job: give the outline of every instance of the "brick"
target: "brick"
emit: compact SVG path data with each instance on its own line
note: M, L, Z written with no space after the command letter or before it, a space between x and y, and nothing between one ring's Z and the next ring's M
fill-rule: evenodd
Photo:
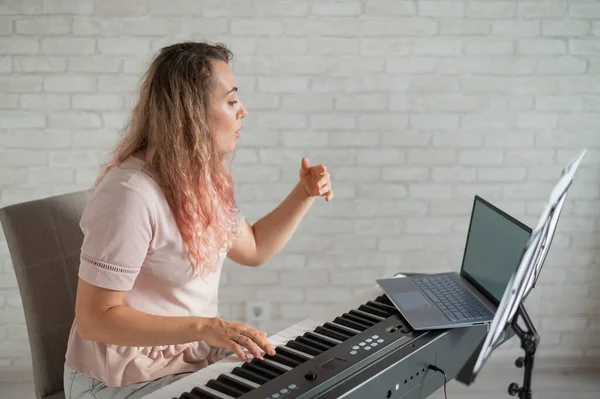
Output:
M12 111L0 111L0 128L6 129L21 128L33 128L44 127L46 123L45 117L44 116L34 112Z
M377 180L379 179L379 168L374 166L362 166L358 167L348 166L339 166L335 167L329 168L329 172L331 175L333 180L341 182L365 182Z
M517 17L532 18L540 19L547 18L552 18L567 17L567 2L550 1L546 2L533 1L517 2Z
M204 3L203 11L203 15L210 18L219 17L251 17L255 15L255 10L257 11L266 6L266 4L262 4L259 6L253 6L253 4L243 0L232 0L225 2L218 0L211 0Z
M35 111L57 111L70 109L70 96L67 94L22 94L20 100L20 107L23 109Z
M286 38L262 38L257 40L257 51L259 54L276 55L293 55L306 54L309 48L309 43L306 39ZM319 44L321 44L321 39L310 39L313 40L319 40ZM311 48L311 54L315 49Z
M559 119L559 115L552 113L527 112L517 114L516 123L516 127L524 129L550 129L556 127Z
M324 0L314 4L311 8L310 13L314 15L321 16L334 16L338 17L355 16L360 15L361 11L361 6L360 2L354 1L336 2L329 0Z
M480 168L478 171L478 179L482 181L489 182L507 182L524 181L526 177L526 168L522 167L520 168L505 167L501 168Z
M356 118L354 115L350 114L332 113L334 114L316 115L312 115L309 117L310 121L310 126L315 129L326 129L324 130L333 129L352 129L356 127Z
M0 98L0 109L17 109L19 106L19 96L15 94L3 94Z
M586 36L590 34L591 30L591 25L589 21L575 20L546 20L542 22L542 35L547 36Z
M309 36L324 37L329 37L333 36L340 37L361 37L359 38L378 36L382 35L386 33L386 25L375 19L340 18L330 17L320 17L317 19L294 18L286 20L283 28L285 36L299 36L304 37Z
M94 14L96 15L108 17L128 17L141 16L147 13L146 0L132 0L125 2L118 0L94 0Z
M368 58L366 59L359 56L351 56L347 57L344 57L344 59L339 61L338 66L339 72L344 75L367 74L373 74L383 72L385 64L385 60L382 58Z
M92 14L94 9L94 4L93 0L43 0L44 4L44 14L71 14L80 15Z
M482 146L483 142L483 138L480 134L476 134L465 132L456 133L448 132L444 132L440 133L434 133L432 143L434 147L450 148L459 147L478 147ZM435 151L441 151L440 149Z
M365 165L377 165L404 164L406 161L406 156L404 151L398 149L390 148L378 150L366 149L358 150L358 164Z
M36 54L40 52L40 47L39 40L34 38L22 37L16 37L4 38L0 38L0 54Z
M77 72L90 72L105 73L118 72L121 66L122 62L120 59L109 56L101 55L90 55L92 56L78 57L68 57L68 71ZM129 72L126 69L125 72Z
M76 16L73 19L73 32L75 35L88 36L116 36L119 32L119 21L115 19L110 19L98 17Z
M329 235L346 234L354 229L354 222L351 220L329 219L320 219L312 221L305 221L302 232L312 235L314 234L321 235Z
M406 198L408 193L405 185L401 184L397 184L387 183L383 184L371 183L366 183L358 186L358 196L362 198Z
M412 52L417 55L456 55L461 53L463 46L463 41L459 39L449 38L419 38L414 41Z
M69 55L93 54L96 50L96 44L95 39L89 38L46 38L42 40L42 53L48 54Z
M71 169L56 168L40 167L29 168L29 182L36 184L66 184L74 182L74 177L75 171Z
M53 148L67 148L71 146L71 134L69 131L44 128L45 129L40 128L38 129L26 129L12 130L10 136L6 137L6 143L7 148L37 149L47 150Z
M358 125L360 129L383 130L395 130L405 128L408 123L408 117L405 115L401 115L377 113L366 113L358 116Z
M407 163L410 165L445 165L454 163L457 159L456 154L454 150L428 149L409 149L408 152L408 158Z
M14 31L14 27L13 29L14 24L13 19L9 17L0 17L0 36L12 36Z
M122 96L118 95L104 94L74 94L72 98L73 109L82 110L117 110L123 108L123 101Z
M321 286L329 284L329 280L328 276L320 273L315 273L311 270L303 270L299 271L288 271L281 274L281 283L286 286L295 287L299 286L302 287L314 287Z
M532 54L543 55L562 54L566 53L566 46L565 42L561 40L551 39L522 39L517 42L516 48L518 54Z
M438 28L438 23L429 19L414 17L413 18L389 21L386 24L386 34L389 36L425 36L436 35Z
M600 5L593 3L570 3L569 6L568 13L570 18L579 18L600 19Z
M173 16L177 15L184 16L196 15L199 16L205 14L208 16L220 16L218 15L213 15L207 10L203 10L203 8L208 9L215 1L209 3L208 1L204 8L203 4L192 0L173 0L166 2L159 0L148 0L148 10L150 15L163 16L161 15Z
M63 113L55 112L48 116L48 128L93 128L101 126L101 121L98 115L92 113L76 112Z
M261 91L268 93L293 93L304 92L308 87L309 83L309 79L305 77L290 77L286 79L277 77L258 77L258 86Z
M37 15L41 14L43 10L42 3L38 0L33 1L13 0L4 0L0 5L0 15Z
M42 78L38 76L27 76L5 77L0 76L0 92L9 93L32 93L41 91L42 87Z
M535 69L536 60L532 58L496 55L492 57L447 58L442 58L438 60L437 69L440 74L452 75L465 74L514 75L527 75L533 73ZM475 79L487 79L485 78L475 77ZM484 47L481 51L486 51Z
M460 83L458 79L453 77L430 75L414 75L410 78L408 90L411 92L424 93L436 93L436 94L452 92L458 92Z
M587 68L587 64L585 60L579 58L563 56L565 57L553 57L550 59L540 59L537 65L537 71L543 74L577 74L584 73Z
M456 129L459 124L460 116L456 114L412 114L410 117L410 126L417 129L431 129L435 130Z
M360 94L353 96L335 98L335 108L340 110L349 111L370 111L381 110L387 108L387 96L380 93L374 94Z
M67 76L55 75L44 77L44 91L51 92L88 92L96 90L96 80L94 77L86 76L81 76L69 75Z
M476 180L477 171L475 168L469 167L455 166L457 167L433 167L431 173L431 177L432 181L437 182L467 182L471 182Z
M480 129L485 128L504 129L514 127L516 119L514 112L492 111L487 112L475 113L464 115L461 121L463 129Z
M522 20L499 20L493 22L492 33L494 36L515 37L535 37L540 35L540 21ZM547 23L551 21L543 21Z
M510 150L506 152L506 163L514 165L546 165L554 163L554 151L550 150Z
M498 1L496 2L468 2L466 10L466 15L471 18L488 18L492 19L509 18L513 17L515 14L515 2Z
M67 68L67 61L65 57L43 56L13 56L13 68L15 72L65 72Z
M278 95L265 93L247 93L243 94L243 102L247 108L255 110L274 109L281 107L282 109L286 109L286 105L285 101L282 101ZM310 106L307 103L306 106ZM299 109L292 107L297 110Z
M15 20L15 30L17 34L26 35L65 35L71 33L72 17L60 16L41 16L43 17L27 18Z
M282 22L270 19L235 19L231 21L231 33L235 35L258 36L280 36L283 32Z
M287 131L282 133L281 142L286 147L326 147L329 143L329 134L325 132L297 132Z
M574 129L597 129L600 125L600 113L580 113L574 114L570 113L561 115L559 125L561 128Z
M410 16L416 14L416 7L415 3L407 1L396 1L382 0L375 2L367 2L364 7L364 15L369 16L385 17L396 16Z
M315 38L313 39L309 39L308 50L311 54L332 56L337 55L358 55L360 50L358 41L352 39L338 38Z
M413 74L426 73L433 73L436 68L435 58L407 56L409 57L395 58L388 58L386 61L386 72L402 74L407 73Z
M569 53L577 55L589 55L596 56L600 55L600 40L581 40L573 39L569 41Z
M148 54L150 46L150 42L148 39L132 38L121 38L117 39L107 38L98 39L98 50L100 54L123 55L144 55Z
M498 150L476 150L461 150L459 154L459 158L458 160L460 164L469 165L493 165L502 164L504 156L502 151Z
M384 56L405 55L409 54L410 48L410 42L406 39L392 39L388 38L378 39L369 39L360 39L360 44L361 48L359 52L363 55L372 56Z
M45 166L48 164L47 158L48 158L47 154L38 152L40 151L26 150L11 149L9 150L0 150L0 167L8 166L13 167L22 167ZM17 286L12 284L9 286Z
M413 234L436 235L450 232L452 227L452 219L439 217L434 218L426 217L422 217L418 218L410 218L406 220L406 233ZM425 198L429 198L425 192ZM431 188L435 191L435 188Z
M439 23L440 29L440 34L444 36L469 36L473 35L477 36L482 35L488 35L491 30L492 22L485 20L476 20L464 19L451 18L447 19L441 19Z
M514 132L513 130L505 132L501 131L494 131L494 132L485 134L484 140L484 144L486 147L497 148L518 148L535 147L535 132L529 133L525 131Z
M411 182L411 181L422 182L428 180L430 173L428 167L407 167L405 166L401 167L383 166L381 172L381 179L384 181L388 181Z
M511 40L494 39L496 40L488 39L471 39L464 42L464 53L470 55L468 54L473 54L477 55L482 54L484 55L489 54L493 55L498 54L512 54L514 51L514 44Z
M429 145L431 141L431 133L422 131L416 132L406 131L402 131L402 133L398 132L382 132L381 137L382 145L386 146L405 147L425 147Z
M139 78L135 76L117 75L102 75L98 77L98 91L101 92L126 93L130 93L136 90L140 83Z
M278 0L270 0L268 1L255 2L253 5L253 16L262 17L299 17L308 15L309 8L308 4L300 2L287 0L282 1ZM240 3L245 5L247 2L241 1ZM229 16L232 14L228 14L224 16Z
M572 76L560 78L559 83L559 87L561 92L572 93L589 93L596 94L600 89L600 81L597 76L593 75L587 75L585 76Z
M281 112L276 114L270 113L266 114L262 114L258 116L258 126L271 129L284 128L306 128L308 125L307 118L304 114L288 113L283 113Z

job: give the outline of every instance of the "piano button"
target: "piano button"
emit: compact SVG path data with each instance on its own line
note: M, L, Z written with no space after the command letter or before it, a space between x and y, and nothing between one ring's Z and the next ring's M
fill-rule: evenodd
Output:
M323 351L330 349L330 346L326 345L322 343L303 336L301 336L296 338L296 341Z
M379 316L385 318L389 317L388 313L387 311L383 311L380 309L376 308L366 305L359 305L358 309L371 314Z
M353 315L349 313L344 313L341 317L351 320L362 325L366 326L367 328L377 324L377 323L359 316Z
M215 390L231 396L235 398L241 396L246 393L234 387L222 382L217 380L212 379L207 382L206 386Z
M380 338L380 339L377 340L378 343L383 343L384 341L384 340Z
M240 377L261 385L271 380L272 378L265 377L264 375L258 374L251 370L245 369L241 367L236 367L230 372L233 374Z
M374 339L378 339L380 337L378 335L374 335L370 338Z
M284 388L280 390L280 393L285 394L289 392L288 389Z
M378 346L378 343L377 342L373 342L370 344L373 348L374 347Z
M372 348L369 346L365 346L364 348L365 350L369 350Z
M323 327L316 327L318 328L314 331L316 332L323 335L327 336L331 338L336 339L342 342L350 338L350 336L343 334L331 329Z
M356 355L358 352L355 350L353 350L349 353L352 355Z
M365 342L370 343L373 341L372 338L367 338L365 341Z
M366 344L365 342L360 342L359 345L360 346L364 347Z
M388 312L389 316L399 312L395 306L384 304L380 302L372 301L367 302L368 307L369 306L375 307Z
M381 321L385 320L385 318L365 312L361 310L355 309L349 311L349 313L363 318L369 320L370 320L375 323L379 323Z
M353 336L360 333L362 331L354 329L350 327L342 325L338 323L331 321L333 322L326 323L325 325L331 328L337 328L338 331L345 332L352 335Z
M233 399L233 397L231 396L215 390L209 387L203 386L201 387L196 387L192 389L191 393L196 396L200 399Z
M304 362L314 357L314 356L294 349L289 347L283 346L276 348L277 352L298 361Z
M308 332L303 335L306 337L322 343L330 347L333 347L341 343L341 341L333 339L315 332Z
M369 327L347 319L342 317L337 317L332 321L338 324L346 326L350 328L352 328L359 331L363 331Z
M272 360L280 364L282 364L293 368L303 363L302 361L299 361L286 356L280 353L276 353L276 354L272 356L270 355L264 355L264 359Z
M296 341L290 341L285 345L288 347L310 354L314 356L318 355L324 351L320 350L319 350L311 346L308 346L304 344L300 343Z
M228 383L233 386L245 392L248 392L260 386L260 385L253 382L234 375L230 373L226 373L219 376L217 380Z
M292 390L297 388L298 387L294 384L292 384L288 386L289 389L293 389Z
M352 347L353 350L357 350L361 348L360 347L356 345Z

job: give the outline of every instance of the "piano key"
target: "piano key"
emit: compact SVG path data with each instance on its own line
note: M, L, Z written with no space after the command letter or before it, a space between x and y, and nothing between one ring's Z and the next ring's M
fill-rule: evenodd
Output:
M367 319L371 320L377 323L381 321L385 320L385 318L377 315L371 314L357 309L353 309L348 312L351 314L355 314L364 318Z
M363 325L342 317L336 317L333 321L338 324L348 327L352 328L359 331L363 331L369 327L364 325Z
M367 328L372 326L378 323L360 316L355 315L348 313L344 313L341 317L351 320L357 323L359 323L367 327Z
M242 369L246 369L262 376L269 379L270 380L277 377L279 374L258 365L258 364L247 363L242 365Z
M310 354L314 356L318 355L324 351L307 345L300 343L296 341L291 341L286 344L286 347L288 347Z
M273 360L277 362L277 363L284 364L293 368L303 363L303 361L296 360L282 354L282 353L279 352L272 356L270 355L265 355L264 358L269 360Z
M390 316L393 314L397 313L398 311L394 306L375 301L368 301L366 304L369 306L381 309L388 312Z
M238 386L248 388L246 389L251 390L260 386L260 384L255 383L249 380L247 380L241 377L234 375L230 373L225 373L220 376L217 378L223 380L234 381Z
M311 339L304 336L296 337L296 341L315 348L319 349L323 351L330 349L330 346L323 344L320 342Z
M350 338L350 336L342 334L336 331L323 326L324 327L317 327L314 332L324 335L333 339L336 339L342 341L342 342Z
M368 305L362 305L358 307L358 309L371 314L386 318L390 316L389 315L388 312Z
M263 362L277 368L281 369L285 372L286 372L294 368L271 359L266 359L266 358L261 361Z
M332 329L341 333L349 335L351 337L355 335L360 333L360 331L346 326L344 326L332 321L332 322L325 323L324 326L328 327Z
M200 399L235 399L231 396L205 386L200 387L196 387L191 390L192 394L197 396Z
M220 392L231 396L236 398L244 394L245 392L223 382L218 380L210 379L205 386L216 390Z
M325 344L331 347L333 347L341 343L342 341L331 338L323 335L316 332L305 332L304 336L320 342Z
M251 363L274 373L278 375L284 374L287 371L283 369L282 368L267 362L268 361L271 362L267 359L268 360L253 359Z
M303 359L303 362L310 359L314 357L313 355L309 354L303 352L286 346L282 346L277 349L279 352L294 359Z
M261 385L271 380L271 379L260 374L258 374L251 370L246 369L239 367L235 367L231 372L231 374L235 375Z

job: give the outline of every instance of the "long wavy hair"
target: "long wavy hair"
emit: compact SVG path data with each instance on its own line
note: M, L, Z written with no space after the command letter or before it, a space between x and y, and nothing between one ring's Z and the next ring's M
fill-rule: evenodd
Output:
M120 141L112 153L95 184L99 184L109 171L134 154L143 154L145 162L157 176L182 237L195 273L204 276L215 271L220 251L230 248L235 230L235 215L237 210L234 199L232 178L225 162L227 156L219 152L216 144L209 131L208 114L210 95L215 87L211 60L219 60L229 63L233 55L224 45L198 42L184 42L162 48L154 59L143 77L137 102L133 109Z

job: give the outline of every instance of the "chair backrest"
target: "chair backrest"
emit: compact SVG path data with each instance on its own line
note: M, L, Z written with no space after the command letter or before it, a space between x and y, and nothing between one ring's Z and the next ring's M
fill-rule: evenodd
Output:
M80 253L83 237L79 224L84 209L91 197L91 189L12 205L0 209L0 221L4 231L24 310L32 357L35 392L38 399L63 391L63 368L67 343L74 316L75 300Z

